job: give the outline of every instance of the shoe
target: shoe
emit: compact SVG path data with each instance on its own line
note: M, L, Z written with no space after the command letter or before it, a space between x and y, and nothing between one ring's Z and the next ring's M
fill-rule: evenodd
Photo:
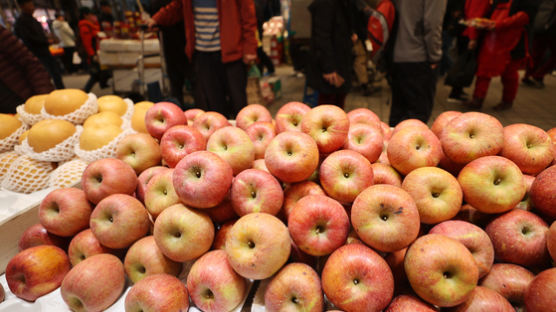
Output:
M513 102L502 102L493 107L493 110L497 111L501 111L511 109L513 105Z
M474 111L480 111L482 107L484 100L484 99L477 98L473 98L473 100L465 102L463 105L469 110Z
M454 92L454 88L448 97L447 101L449 102L456 103L467 102L468 100L468 95L464 92L462 91L458 92Z

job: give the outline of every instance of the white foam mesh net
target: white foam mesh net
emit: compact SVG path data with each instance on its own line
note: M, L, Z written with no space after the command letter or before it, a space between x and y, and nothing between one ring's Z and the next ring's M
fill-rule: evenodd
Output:
M28 127L26 124L22 124L19 128L6 138L0 140L0 152L5 152L13 150L14 146L19 142L19 138L27 129L28 131Z
M9 168L13 161L19 157L20 155L13 151L9 151L11 152L7 152L0 154L0 182L3 180L7 173Z
M2 182L2 187L8 190L20 193L30 193L38 191L48 187L49 177L55 166L52 162L45 162L32 159L29 156L23 155L14 160L11 164Z
M131 120L134 110L134 104L132 100L128 98L125 98L123 101L127 104L127 108L126 113L121 117L125 120Z
M26 112L24 108L24 104L22 104L18 106L17 105L16 110L17 112L23 122L28 125L31 126L35 124L44 119L44 117L40 114L33 114Z
M95 150L90 151L82 150L79 145L79 143L75 144L74 150L76 155L80 158L87 162L92 162L100 159L107 158L116 158L116 153L117 147L121 140L128 135L134 133L128 126L127 130L124 125L122 125L124 130L116 137L112 141L100 148Z
M97 96L92 93L88 93L88 100L80 107L76 110L68 114L59 116L49 114L45 111L44 106L41 112L43 119L58 119L65 120L71 122L76 125L81 124L90 116L98 112Z
M81 181L82 174L86 167L87 167L88 163L81 159L76 158L59 165L50 175L49 183L48 184L50 187L63 188L74 186Z
M45 151L38 153L36 153L33 149L28 143L27 138L23 141L21 145L15 146L15 151L21 154L26 155L33 159L41 161L57 162L71 159L75 154L75 145L78 144L80 135L83 129L81 126L76 126L76 130L73 135L62 142L51 148Z

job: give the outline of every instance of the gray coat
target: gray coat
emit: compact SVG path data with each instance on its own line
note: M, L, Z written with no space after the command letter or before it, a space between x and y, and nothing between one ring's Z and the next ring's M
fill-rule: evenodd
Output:
M397 63L408 62L423 62L436 63L440 61L442 54L442 25L447 4L447 0L393 0L397 10L398 28L394 46L394 56L393 61Z

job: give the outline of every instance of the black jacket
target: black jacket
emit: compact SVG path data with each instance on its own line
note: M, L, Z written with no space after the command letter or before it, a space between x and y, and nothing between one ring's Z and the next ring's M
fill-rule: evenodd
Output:
M339 0L315 0L309 7L312 19L311 34L311 51L308 63L307 76L307 81L310 86L322 93L329 94L347 93L350 89L353 62L351 37L355 30L352 22L355 12L355 8L351 1ZM323 78L323 74L337 72L346 82L339 88L332 86Z
M32 53L37 56L49 55L49 44L48 40L40 23L30 14L22 13L15 23L14 28L15 33L23 42Z

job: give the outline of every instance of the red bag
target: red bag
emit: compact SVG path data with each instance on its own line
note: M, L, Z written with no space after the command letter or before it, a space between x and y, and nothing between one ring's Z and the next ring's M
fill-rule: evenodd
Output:
M382 58L384 50L392 31L396 16L396 10L392 0L381 0L375 9L370 9L368 24L367 26L369 41L370 39L373 49L370 55L376 64L380 58Z

